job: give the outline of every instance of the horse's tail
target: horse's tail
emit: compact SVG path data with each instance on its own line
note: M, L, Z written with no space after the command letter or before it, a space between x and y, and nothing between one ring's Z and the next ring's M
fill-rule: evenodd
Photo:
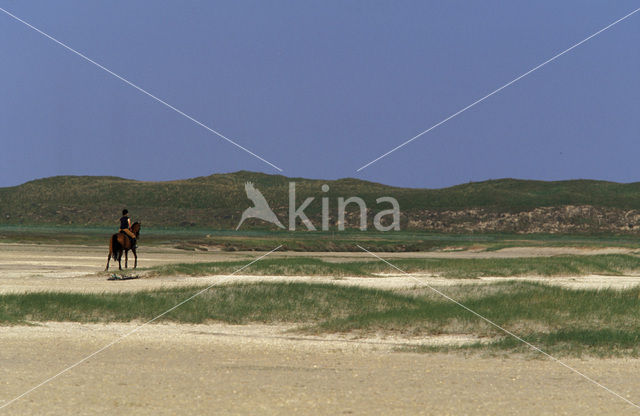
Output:
M117 234L114 234L111 239L110 244L110 253L113 259L113 260L117 260L117 252L119 248L119 244L117 240Z

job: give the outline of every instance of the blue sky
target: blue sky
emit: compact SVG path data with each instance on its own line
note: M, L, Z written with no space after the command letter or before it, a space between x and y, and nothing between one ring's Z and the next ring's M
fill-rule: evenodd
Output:
M400 186L437 188L466 182L507 177L549 180L588 178L627 182L640 181L640 12L357 174L357 168L640 6L639 1L419 1L326 1L318 2L296 1L110 1L0 1L0 6L53 36L282 168L287 176L331 179L353 177ZM36 178L62 174L111 175L144 180L168 180L242 170L279 172L0 12L0 186L11 186Z

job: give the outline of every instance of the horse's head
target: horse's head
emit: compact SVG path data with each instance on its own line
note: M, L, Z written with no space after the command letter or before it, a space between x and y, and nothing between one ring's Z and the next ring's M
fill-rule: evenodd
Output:
M140 233L141 225L141 223L140 222L136 222L131 226L131 230L136 236L136 238L138 238Z

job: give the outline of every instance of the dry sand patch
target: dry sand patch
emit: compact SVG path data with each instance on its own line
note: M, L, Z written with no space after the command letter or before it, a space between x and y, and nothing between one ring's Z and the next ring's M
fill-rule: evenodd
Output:
M388 346L344 341L314 342L309 340L273 338L274 328L159 324L145 328L4 409L6 415L127 414L143 415L172 414L471 414L553 415L562 414L611 415L635 414L636 409L557 364L547 360L466 357L456 354L422 354L389 352ZM95 325L57 323L39 327L3 327L0 375L0 403L4 403L131 329L131 324ZM568 363L629 398L638 400L637 374L640 369L640 359L569 359Z

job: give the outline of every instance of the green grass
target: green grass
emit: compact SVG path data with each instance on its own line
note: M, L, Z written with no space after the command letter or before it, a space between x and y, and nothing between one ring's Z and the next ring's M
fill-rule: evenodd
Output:
M282 244L282 250L304 252L346 252L361 251L356 244L376 252L414 252L476 249L494 251L510 247L573 247L590 248L621 247L640 250L640 240L635 236L612 235L582 236L551 234L448 234L416 231L384 232L368 231L364 232L348 230L343 232L301 232L254 230L229 231L190 227L186 228L171 228L143 226L139 244L143 247L168 246L188 251L203 250L246 251L268 251ZM106 246L110 236L117 230L113 227L90 226L0 225L0 243L55 244Z
M168 314L163 320L187 323L201 323L213 320L239 324L251 322L315 322L341 316L358 311L363 312L405 307L411 303L411 298L383 291L347 289L329 285L285 284L243 284L213 288ZM116 321L149 320L202 289L197 287L114 294L31 293L0 296L0 323L17 323L23 321L49 321L104 322Z
M392 259L390 263L409 273L428 273L451 278L474 278L486 276L506 277L530 275L539 276L574 276L594 274L607 275L622 275L637 272L640 268L640 257L623 254L608 254L606 255L576 255L524 258L496 258L452 259L439 258L421 259ZM242 270L240 274L261 275L273 275L369 276L382 273L401 273L378 260L335 263L313 258L292 258L264 259ZM155 276L186 275L192 276L215 275L223 275L232 273L245 265L244 261L230 262L188 263L165 265L145 269L146 275Z
M312 258L280 258L276 259L263 259L242 270L240 274L260 275L309 276L315 275L334 276L367 276L371 274L363 271L362 266L365 262L356 262L334 263ZM171 264L143 269L146 275L153 276L187 275L192 276L217 275L226 275L234 272L247 264L247 261L227 261L225 262L190 263Z
M486 338L494 342L457 347L409 347L414 351L452 350L472 352L528 352L529 348L455 304L424 288L401 292L318 284L288 283L257 283L215 287L181 306L159 320L184 323L205 323L215 321L237 324L256 323L291 323L300 325L298 330L306 333L397 334L420 336L447 334L468 334ZM621 290L573 290L530 283L505 282L490 285L449 287L441 289L475 311L548 352L559 355L638 355L640 336L640 288ZM6 325L37 321L116 322L147 321L199 291L196 287L131 293L101 294L37 293L0 295L0 324Z
M170 246L188 251L218 249L226 251L268 251L281 244L283 250L294 251L328 251L332 252L351 251L361 251L355 244L361 244L373 251L383 252L408 251L428 251L451 247L466 248L480 244L486 245L496 241L502 241L501 236L445 235L441 234L398 232L391 233L346 231L338 233L330 232L305 232L301 233L284 231L249 230L231 231L191 228L168 228L143 226L141 235L140 244L144 246ZM32 225L26 226L0 225L0 242L5 243L106 245L109 237L117 230L113 227L86 226L88 227ZM585 245L602 244L602 240L589 241L582 239L577 244ZM618 244L627 246L636 240L629 240Z
M559 330L548 332L530 332L520 337L530 344L555 357L570 356L576 357L593 356L602 358L627 356L636 358L640 357L640 330L630 328L626 329L596 328L563 328ZM397 347L397 351L424 353L437 352L479 353L491 355L520 354L536 358L544 358L543 354L513 337L506 335L497 340L488 342L479 342L463 345L445 345L441 346L425 345Z

